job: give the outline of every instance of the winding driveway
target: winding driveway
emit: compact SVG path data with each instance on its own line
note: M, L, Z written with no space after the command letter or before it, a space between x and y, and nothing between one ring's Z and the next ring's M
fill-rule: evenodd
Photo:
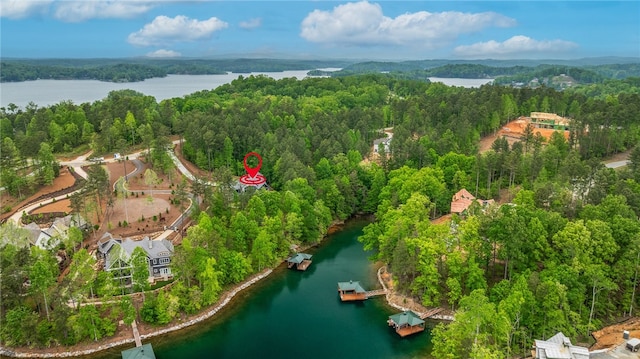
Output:
M11 216L7 219L13 221L17 224L20 224L22 213L28 213L40 207L59 200L63 200L80 191L80 189L73 192L33 203L19 209ZM81 167L95 163L86 159L92 154L92 150L72 160L59 162L61 165L72 167L74 171L84 179L88 179L88 175ZM190 205L180 217L169 226L155 239L163 239L174 233L177 228L182 225L186 215L192 210L193 200L190 199ZM172 150L167 150L172 160L179 171L190 180L194 181L195 177L180 161ZM125 178L129 178L141 171L144 165L138 158L143 151L139 151L126 156L131 160L135 167L133 171L125 175ZM153 192L159 194L171 194L171 190L154 190ZM104 162L116 162L116 159L109 159ZM179 143L179 140L171 142L175 144ZM209 182L208 185L216 185L213 183Z

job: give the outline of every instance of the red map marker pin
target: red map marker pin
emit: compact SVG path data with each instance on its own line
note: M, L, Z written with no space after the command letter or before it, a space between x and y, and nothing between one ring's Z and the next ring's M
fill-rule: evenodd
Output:
M254 152L250 152L245 155L243 162L244 166L244 167L250 178L255 178L259 171L261 167L262 163L262 159L260 155L258 153ZM257 166L252 168L248 166L247 161L247 159L252 156L255 156L258 160L258 164Z

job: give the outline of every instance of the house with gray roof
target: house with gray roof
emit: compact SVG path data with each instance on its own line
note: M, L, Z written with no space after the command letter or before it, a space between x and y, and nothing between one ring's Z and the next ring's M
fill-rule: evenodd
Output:
M387 153L391 152L391 147L390 149L392 138L393 137L385 137L387 138L383 138L375 139L373 142L373 151L377 153L381 153L382 152Z
M590 353L588 348L572 345L570 339L561 332L559 332L547 340L535 340L534 350L535 354L534 359L590 359Z
M43 249L49 250L53 249L61 243L59 242L66 240L68 237L69 228L76 227L84 230L88 228L88 223L78 214L71 214L66 216L55 218L52 224L46 228L42 228L34 222L28 224L22 227L29 231L30 235L30 244L37 246Z
M143 249L147 256L149 275L149 281L153 282L157 280L166 280L172 277L170 265L174 250L173 244L168 239L154 240L146 236L140 240L134 240L130 238L115 238L109 233L105 233L98 243L98 248L97 255L99 260L103 261L104 266L104 270L114 272L115 278L121 280L127 284L131 283L132 268L131 261L131 257L135 249L139 247Z

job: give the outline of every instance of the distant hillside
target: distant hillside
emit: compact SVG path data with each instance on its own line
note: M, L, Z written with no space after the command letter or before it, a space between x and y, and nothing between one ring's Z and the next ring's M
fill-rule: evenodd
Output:
M504 84L521 83L528 83L539 77L567 75L579 83L585 84L601 82L605 79L621 79L640 76L640 58L602 57L571 60L449 60L441 59L391 62L377 61L353 62L342 60L298 60L276 59L162 59L140 58L116 59L3 59L0 63L0 82L11 82L41 79L91 79L114 82L133 82L155 77L163 77L170 74L182 74L197 75L208 74L264 72L279 72L289 70L312 70L309 75L340 76L373 73L390 73L393 77L424 80L429 77L468 78L500 78L495 82ZM319 70L323 68L341 68L342 70L334 72Z
M3 59L0 63L0 82L12 82L42 79L90 79L114 82L134 82L156 77L164 77L169 74L180 74L197 75L210 74L264 72L279 72L289 70L306 70L329 67L341 68L350 64L349 62L334 60L325 61L317 60L237 59L163 59L134 58L130 59Z

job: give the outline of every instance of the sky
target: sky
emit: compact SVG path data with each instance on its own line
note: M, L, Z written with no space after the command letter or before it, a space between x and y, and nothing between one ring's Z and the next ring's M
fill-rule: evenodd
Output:
M440 59L575 59L587 57L615 56L640 57L640 1L401 1L308 1L143 0L0 0L0 58L121 58L128 57L205 58L254 57L310 59L405 60Z

